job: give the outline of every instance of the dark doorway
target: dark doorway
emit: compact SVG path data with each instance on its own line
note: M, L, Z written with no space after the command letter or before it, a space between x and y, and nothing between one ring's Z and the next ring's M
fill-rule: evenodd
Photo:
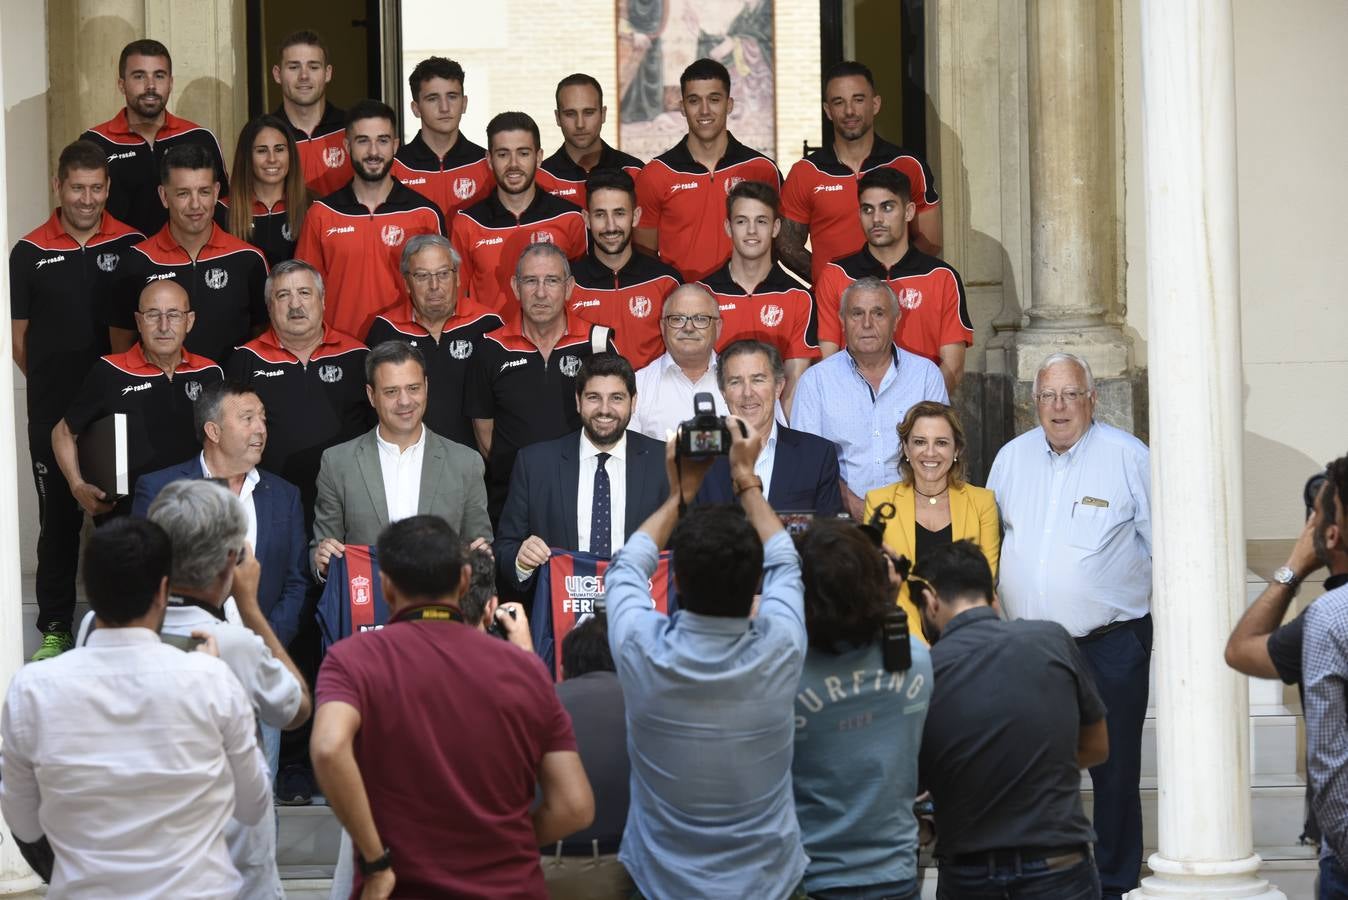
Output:
M303 29L315 30L326 43L334 74L326 95L330 102L344 109L364 98L382 99L383 63L381 0L246 0L249 76L248 81L250 117L276 109L281 103L280 91L271 74L272 67L278 60L280 43L291 33Z
M924 0L820 0L821 42L821 70L825 71L849 56L869 66L875 76L877 91L884 100L876 121L876 132L925 158L927 154L924 37ZM832 127L821 111L823 140L826 144L832 141Z

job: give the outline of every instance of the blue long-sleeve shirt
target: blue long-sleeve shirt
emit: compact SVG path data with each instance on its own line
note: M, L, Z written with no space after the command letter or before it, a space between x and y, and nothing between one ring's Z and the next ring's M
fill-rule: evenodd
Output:
M616 557L605 578L610 644L625 698L631 775L631 800L620 858L644 895L654 898L786 898L799 883L806 866L793 799L791 773L794 737L794 700L807 646L799 557L787 533L779 532L764 544L764 579L758 615L753 619L702 615L682 609L669 618L653 610L647 586L659 556L655 543L644 532L634 535Z

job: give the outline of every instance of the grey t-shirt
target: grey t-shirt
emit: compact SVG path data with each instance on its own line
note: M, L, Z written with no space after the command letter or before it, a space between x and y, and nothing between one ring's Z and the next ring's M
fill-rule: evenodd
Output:
M592 787L595 800L595 818L590 827L565 839L568 847L589 845L593 839L615 847L621 839L627 818L630 793L630 768L626 746L625 708L621 687L614 671L594 671L556 684L557 696L570 715L581 760Z

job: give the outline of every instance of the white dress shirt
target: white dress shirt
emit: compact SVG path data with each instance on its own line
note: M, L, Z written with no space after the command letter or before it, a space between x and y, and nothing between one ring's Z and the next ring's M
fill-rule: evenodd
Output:
M1149 613L1151 588L1150 470L1148 448L1133 435L1096 421L1067 453L1056 454L1039 427L1007 443L997 455L986 486L996 494L1004 530L1000 556L999 597L1009 617L1057 621L1077 638L1112 622L1137 619Z
M716 381L716 360L713 356L708 368L697 381L691 381L667 352L636 373L637 397L630 428L662 442L668 440L668 433L675 431L680 423L692 417L694 394L705 392L712 394L718 415L726 415L727 408Z
M601 452L607 452L610 456L605 465L610 485L610 542L611 553L616 553L624 543L625 537L626 457L626 432L619 440L615 446L605 451L599 451L582 430L580 437L579 473L577 503L577 530L579 551L588 552L591 541L594 481L598 466L597 456Z
M375 432L390 524L418 514L420 486L426 434L426 429L423 424L417 443L402 451L397 445L384 440L377 427Z
M760 478L763 484L762 493L765 499L769 495L775 462L775 454L778 438L778 423L774 421L767 439L755 462L754 474Z
M245 510L247 522L247 542L253 547L255 552L258 550L257 537L258 532L256 508L253 496L256 487L261 478L255 467L246 474L238 496ZM203 451L199 458L203 477L207 479L214 478L207 465Z
M229 858L223 831L231 816L250 824L272 816L272 791L264 760L255 737L252 710L240 684L221 660L161 643L154 632L143 628L102 628L90 634L88 644L41 663L26 666L13 676L0 724L0 809L17 838L32 842L45 833L56 855L49 896L67 898L232 898L239 896L243 882Z

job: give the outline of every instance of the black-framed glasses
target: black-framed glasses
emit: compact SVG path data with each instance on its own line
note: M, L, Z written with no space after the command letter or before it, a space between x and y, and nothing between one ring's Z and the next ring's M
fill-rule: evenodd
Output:
M671 314L663 316L663 321L673 329L682 329L690 321L695 329L702 330L709 328L713 321L717 321L719 317L704 315L700 314L696 315Z

